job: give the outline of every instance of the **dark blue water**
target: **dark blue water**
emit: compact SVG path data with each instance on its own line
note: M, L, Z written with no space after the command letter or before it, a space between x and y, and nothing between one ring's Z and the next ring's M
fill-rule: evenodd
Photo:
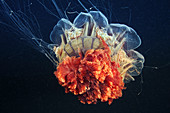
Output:
M97 2L93 2L108 18L110 22L117 22L126 24L134 28L140 36L142 41L141 45L137 50L145 56L145 66L142 73L143 80L143 84L141 84L141 76L135 77L136 81L126 85L127 89L123 91L123 97L114 101L111 105L99 102L95 105L87 105L82 104L78 101L77 97L72 94L65 94L64 88L59 85L57 80L54 75L55 68L51 62L42 54L28 45L25 41L18 39L23 37L17 35L7 27L0 25L0 70L0 113L95 113L93 112L102 113L170 113L169 106L170 90L169 86L170 76L170 38L169 34L170 24L170 6L167 0L124 0L120 1L116 0L107 0L102 5L99 0ZM49 15L35 0L33 3L33 9L40 25L44 40L49 41L49 35L53 27L59 19ZM84 9L74 0L71 4L72 9L68 9L80 12ZM57 2L62 10L66 8L69 2L63 1ZM13 1L17 4L10 3L11 6L17 8L21 2ZM83 2L88 9L92 6L89 3ZM70 15L70 20L73 20L76 14ZM158 69L150 68L152 67L158 67ZM112 13L111 18L109 11ZM129 15L131 19L129 21ZM138 95L141 90L142 92Z

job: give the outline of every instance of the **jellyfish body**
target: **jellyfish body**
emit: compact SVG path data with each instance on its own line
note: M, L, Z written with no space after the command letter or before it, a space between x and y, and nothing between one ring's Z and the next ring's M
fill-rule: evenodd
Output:
M31 24L29 24L29 18L21 12L21 15L15 12L14 13L4 0L1 0L1 5L4 8L5 12L17 28L20 33L25 36L27 40L33 44L43 53L55 64L57 69L54 73L60 85L64 87L66 93L70 92L78 96L81 103L86 103L90 104L92 103L96 104L98 99L105 103L107 100L110 105L114 99L117 99L122 96L122 90L125 89L124 84L134 80L133 76L137 76L141 73L143 66L144 61L144 57L138 52L134 50L142 44L140 38L134 29L123 24L113 23L109 24L107 19L104 14L99 11L91 11L86 13L82 12L71 22L67 19L63 18L59 20L57 24L54 27L50 35L50 40L54 43L50 44L44 42L41 38L41 32L36 35L32 28ZM39 30L39 23L33 24L33 28L35 25ZM55 1L53 0L55 7L59 10ZM36 22L36 19L33 15L33 18Z
M57 47L54 46L54 51L56 55L60 62L56 72L54 73L56 76L60 84L65 88L65 93L72 92L79 97L80 102L89 104L96 103L99 99L103 102L108 101L109 104L111 104L113 100L118 98L122 96L122 90L125 89L124 84L133 80L134 80L133 76L139 75L143 67L144 57L134 49L140 46L141 42L140 38L135 31L131 28L125 25L121 24L108 24L107 18L99 11L91 11L87 13L80 13L75 19L73 23L66 19L61 19L54 28L50 35L51 41L55 43L61 37L62 43Z

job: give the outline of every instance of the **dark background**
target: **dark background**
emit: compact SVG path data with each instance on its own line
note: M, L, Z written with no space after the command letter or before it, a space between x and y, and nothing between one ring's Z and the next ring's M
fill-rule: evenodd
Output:
M103 3L100 0L96 1L92 1L108 18L110 22L117 22L126 24L134 28L140 36L142 41L141 45L137 50L145 56L145 66L142 73L142 76L135 77L136 81L126 84L127 89L123 91L123 97L117 100L114 100L111 105L99 102L95 105L81 104L77 98L77 97L70 93L65 95L64 88L59 85L57 80L54 75L55 68L51 62L42 54L36 50L30 47L24 42L19 40L18 36L2 25L0 25L0 91L0 113L95 113L93 112L102 113L169 113L170 103L169 105L170 95L170 87L169 83L170 79L170 38L169 34L170 24L170 6L167 0L120 0L122 1L114 0L107 0ZM50 16L35 0L32 6L40 24L42 33L44 36L44 40L49 41L48 39L50 32L59 19ZM72 1L68 11L76 11L80 12L84 10L76 0ZM58 4L63 11L68 5L69 1L60 0ZM87 1L82 3L88 8L92 7ZM15 0L16 5L9 3L13 7L17 8L19 1ZM70 21L75 18L76 14L69 15ZM143 85L141 82L142 77L143 79ZM153 67L158 67L158 69L152 68ZM129 21L129 15L131 18Z

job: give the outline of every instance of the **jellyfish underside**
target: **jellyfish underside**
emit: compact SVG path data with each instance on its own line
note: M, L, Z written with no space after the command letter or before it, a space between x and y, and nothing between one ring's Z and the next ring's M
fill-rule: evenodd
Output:
M124 84L135 80L132 76L137 76L141 73L143 66L144 61L144 57L138 52L133 50L140 46L141 42L140 38L135 31L131 28L125 25L121 24L108 24L107 18L99 11L91 11L88 13L80 13L75 19L73 23L66 19L62 18L56 25L51 33L50 38L53 43L60 45L61 46L54 46L53 49L59 61L59 65L55 74L58 79L60 84L65 87L66 93L71 92L75 94L75 95L79 95L80 102L85 103L91 104L92 103L96 103L99 98L103 102L108 101L110 105L114 99L116 99L122 95L121 89L124 89ZM107 77L109 72L105 72L106 75L102 78L97 76L95 71L95 75L93 71L89 73L89 67L87 66L93 64L99 67L101 67L97 65L92 61L83 61L89 59L90 54L94 59L99 56L102 56L102 54L107 55L102 57L104 62L106 65L100 64L104 67L111 65L112 73L113 77L115 72L121 77L121 81L117 84L118 89L114 89L115 85L107 85L111 82L106 82L109 77ZM91 81L94 78L98 80L94 83L99 85L90 86L84 81L89 81L92 85L95 80ZM102 89L94 89L98 86L102 87L109 86L103 90L110 89L109 91L102 92ZM84 71L82 72L82 65L87 65L84 69L86 74L84 75ZM73 69L65 69L71 67L71 63L73 63ZM113 92L120 91L118 95ZM105 94L111 90L112 90L110 94ZM83 75L83 80L79 80ZM86 75L92 77L90 78L86 77ZM97 90L100 90L100 92L96 93ZM72 70L77 70L73 73ZM101 78L105 81L99 80ZM112 83L114 83L113 78L112 79ZM97 73L103 73L101 71ZM66 74L67 70L69 72ZM109 60L109 64L107 60ZM86 62L85 64L82 62ZM124 83L120 82L123 81ZM72 80L69 79L72 78Z

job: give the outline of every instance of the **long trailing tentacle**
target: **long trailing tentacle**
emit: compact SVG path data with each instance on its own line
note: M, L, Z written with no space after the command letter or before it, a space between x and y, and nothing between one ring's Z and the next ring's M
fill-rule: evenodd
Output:
M50 45L41 38L43 38L41 33L40 30L40 26L35 15L31 12L30 5L32 5L32 3L29 4L28 10L27 14L26 14L20 10L16 11L12 10L10 6L7 4L5 0L1 0L0 2L1 10L2 15L7 16L7 18L10 20L5 22L7 23L1 21L0 23L1 23L8 26L17 32L22 36L24 37L23 39L32 45L33 45L34 48L38 50L42 53L49 58L50 61L56 65L57 65L57 62L51 53L53 51L48 48L48 45Z

